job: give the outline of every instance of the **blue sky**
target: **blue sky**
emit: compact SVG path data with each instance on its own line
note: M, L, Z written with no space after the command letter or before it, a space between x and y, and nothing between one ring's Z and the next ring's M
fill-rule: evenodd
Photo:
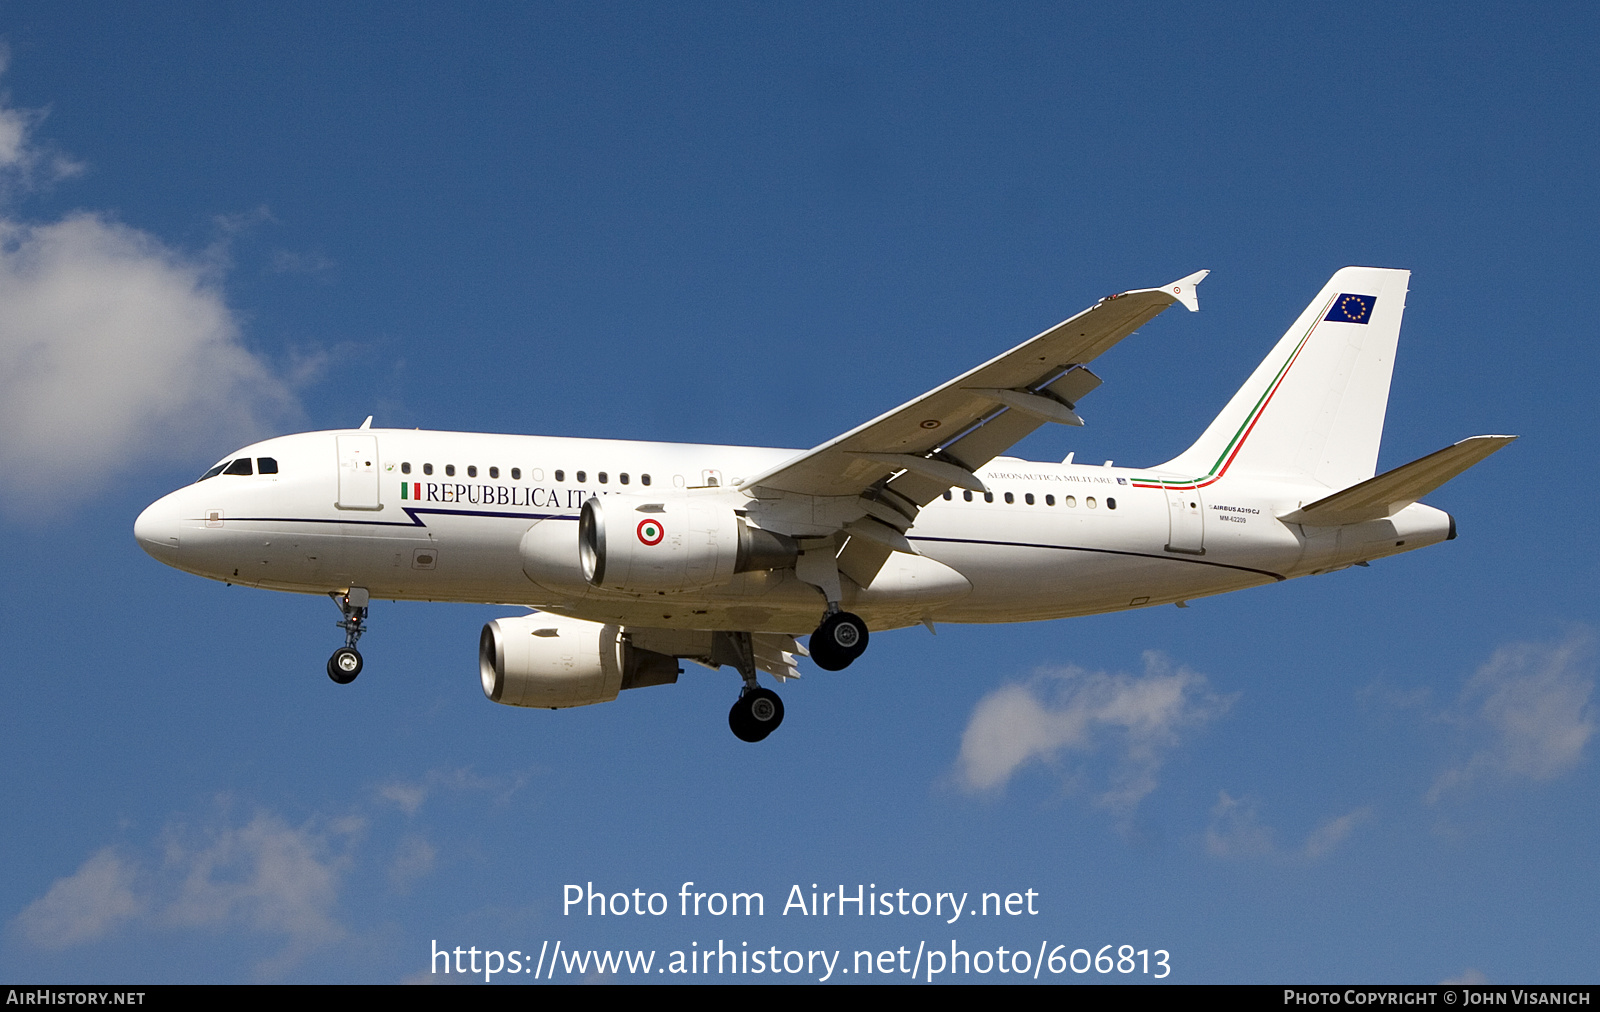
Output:
M1594 483L1596 344L1585 297L1596 265L1596 15L1587 5L1422 7L795 5L149 6L0 3L0 500L9 536L0 743L0 977L34 981L396 981L428 978L430 942L487 949L756 947L854 949L928 945L1166 949L1180 981L1594 981L1600 895L1595 754ZM327 601L212 584L157 565L130 537L138 510L252 437L355 424L807 447L903 401L1111 293L1210 268L1199 315L1167 314L1102 359L1085 429L1031 436L1020 455L1153 465L1186 447L1334 270L1349 263L1413 270L1380 467L1392 467L1473 433L1520 433L1520 442L1428 498L1458 518L1459 540L1355 570L1168 608L1054 623L886 632L847 673L812 672L785 690L786 726L759 748L734 741L724 723L736 679L691 667L678 684L563 713L522 712L483 700L473 657L480 626L505 608L385 603L375 606L363 677L341 689L321 673L337 635ZM1039 915L946 924L919 917L815 920L777 913L794 883L936 892L1038 892ZM562 916L564 884L672 895L689 882L767 896L764 919ZM979 773L962 746L1024 718L1080 728ZM1117 701L1155 699L1144 723L1118 721Z

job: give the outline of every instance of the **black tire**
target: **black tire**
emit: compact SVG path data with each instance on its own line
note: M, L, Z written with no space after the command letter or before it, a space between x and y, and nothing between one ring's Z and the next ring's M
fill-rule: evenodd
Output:
M729 725L736 737L745 742L759 742L772 733L783 722L784 708L780 697L770 690L758 687L744 692L729 711Z
M327 664L327 676L337 684L349 684L359 675L363 667L363 660L357 649L345 647L334 652Z
M825 670L836 671L845 669L866 650L869 638L867 626L859 617L851 613L837 612L826 617L811 636L808 646L813 662Z

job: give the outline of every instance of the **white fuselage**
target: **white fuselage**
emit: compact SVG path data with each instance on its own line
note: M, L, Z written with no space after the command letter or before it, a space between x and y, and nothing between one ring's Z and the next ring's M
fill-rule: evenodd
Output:
M763 526L763 504L737 489L738 482L801 453L785 449L363 428L266 439L232 455L252 460L251 474L219 474L177 490L150 506L138 519L135 535L148 553L176 568L229 583L314 594L364 586L373 598L514 604L631 626L808 633L825 610L823 595L789 569L742 573L715 587L632 595L589 587L575 568L570 578L536 583L525 570L524 538L535 524L553 523L576 551L578 511L590 496L715 495ZM896 552L866 588L846 580L842 604L878 629L924 622L1006 622L1058 618L1168 603L1329 570L1435 543L1453 535L1447 514L1417 503L1384 520L1336 528L1305 528L1276 519L1329 493L1322 485L1234 476L1174 489L1172 477L1158 471L1000 459L977 472L990 494L953 491L923 509L906 536L922 557ZM799 505L821 516L831 505L825 496ZM258 473L261 457L276 462L276 474ZM792 496L783 515L796 515Z

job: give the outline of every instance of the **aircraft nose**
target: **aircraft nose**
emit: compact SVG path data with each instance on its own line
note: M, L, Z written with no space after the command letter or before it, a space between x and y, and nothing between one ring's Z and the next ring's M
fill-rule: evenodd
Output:
M155 558L166 561L179 546L180 512L169 495L148 506L137 518L134 525L134 535L140 546Z

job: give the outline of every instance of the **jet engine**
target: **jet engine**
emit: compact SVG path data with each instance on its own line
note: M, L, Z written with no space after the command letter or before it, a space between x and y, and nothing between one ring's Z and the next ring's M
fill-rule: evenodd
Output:
M676 658L633 646L617 625L607 625L546 613L534 613L526 616L497 619L485 625L480 638L480 672L484 694L492 701L516 706L559 708L579 706L615 700L620 690L675 683L680 672Z
M670 592L722 585L741 572L783 568L794 564L799 550L793 538L750 526L725 497L680 496L659 498L610 495L590 498L582 508L579 523L579 553L583 576L593 587L633 593Z

